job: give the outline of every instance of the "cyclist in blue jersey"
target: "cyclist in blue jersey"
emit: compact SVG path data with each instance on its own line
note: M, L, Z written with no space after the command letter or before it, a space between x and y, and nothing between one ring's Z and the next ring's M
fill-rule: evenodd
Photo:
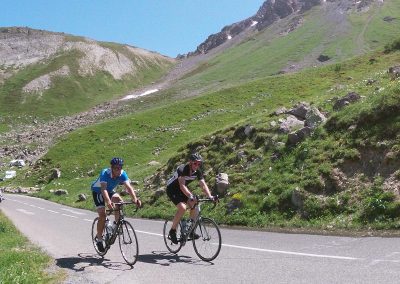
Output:
M130 183L127 173L122 169L123 165L123 159L115 157L111 159L110 163L111 167L102 170L99 177L92 183L91 188L94 201L99 217L97 225L97 230L96 243L99 250L103 253L104 249L102 233L104 229L106 218L106 211L105 204L110 209L114 209L113 203L117 203L123 201L119 194L113 190L119 185L124 185L126 190L131 197L133 202L139 207L141 206L141 201L137 198L133 188ZM119 216L119 211L115 211L115 219L118 220Z
M177 207L177 211L173 219L173 223L169 234L171 241L176 244L178 243L176 233L176 229L187 208L187 204L190 208L190 217L193 221L196 218L194 209L195 201L192 193L187 186L191 182L197 179L201 188L208 198L213 198L205 181L200 167L203 161L202 157L198 153L194 153L189 157L189 161L187 164L183 164L179 166L172 177L167 181L167 194L170 199ZM193 238L197 238L199 236L190 236Z

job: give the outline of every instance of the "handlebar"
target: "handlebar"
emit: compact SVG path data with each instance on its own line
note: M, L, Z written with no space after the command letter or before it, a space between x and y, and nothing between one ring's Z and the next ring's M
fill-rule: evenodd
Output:
M196 202L196 204L202 202L212 202L214 203L214 207L213 205L212 209L216 207L217 203L219 202L219 198L218 195L214 196L214 198L198 198L200 197L196 195L194 198L194 199Z
M201 198L197 195L195 195L194 198L196 202L218 202L219 200L219 199L218 195L215 195L214 198Z
M136 204L135 202L131 201L126 201L122 202L113 203L114 205L115 206L121 206L120 208L116 209L117 208L111 209L106 209L106 213L107 215L111 215L112 212L116 211L120 211L122 210L122 206L125 205L132 204ZM138 205L134 211L135 212L137 212L139 208Z

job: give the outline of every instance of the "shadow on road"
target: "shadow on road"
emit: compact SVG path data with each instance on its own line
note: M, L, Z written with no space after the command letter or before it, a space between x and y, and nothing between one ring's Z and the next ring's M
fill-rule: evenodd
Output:
M70 257L60 258L56 259L56 264L58 267L73 270L77 272L83 271L87 268L93 266L102 266L108 269L115 270L130 270L134 267L128 266L124 263L120 262L112 262L108 259L101 257L96 254L87 254L81 253L74 257Z
M208 266L210 265L214 265L213 263L205 262L197 259L193 259L193 258L189 256L177 255L169 252L163 251L152 251L152 253L150 254L143 254L139 255L138 260L138 261L146 263L157 264L163 266L168 266L175 263L185 263L193 265L204 265Z

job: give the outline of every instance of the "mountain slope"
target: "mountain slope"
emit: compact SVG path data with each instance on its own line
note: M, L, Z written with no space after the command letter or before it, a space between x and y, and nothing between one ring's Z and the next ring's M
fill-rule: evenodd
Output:
M156 53L125 45L98 42L80 37L25 28L1 28L0 33L0 82L1 86L0 97L0 111L3 116L8 117L28 115L40 118L46 118L81 112L97 104L111 100L124 94L128 91L151 83L166 73L174 63L174 60ZM33 110L32 105L36 105Z
M307 3L312 3L320 1L266 1L259 11L259 15L265 15L267 24L260 29L255 25L248 24L249 20L260 16L254 16L244 21L224 28L222 32L214 36L226 38L229 30L244 22L248 25L243 31L217 45L210 44L210 48L203 52L194 52L208 59L176 83L177 89L184 89L188 92L195 90L207 91L243 83L258 78L282 73L293 72L307 68L334 63L384 46L388 42L400 36L400 20L397 15L400 14L400 2L391 0L383 1L357 1L341 0L339 1L322 1L320 5L308 4L313 9L301 9ZM303 5L297 4L297 8L278 19L274 16L266 17L265 9L269 2L280 3L303 3ZM206 40L200 47L208 44Z
M170 217L174 210L163 192L165 181L177 163L183 162L191 150L199 151L206 159L205 169L208 183L213 186L215 174L223 171L229 174L231 182L229 191L214 214L223 223L265 227L269 225L351 228L372 226L376 228L396 228L400 215L398 195L392 188L398 188L398 125L399 85L397 75L388 72L389 68L400 64L400 54L396 43L385 53L382 48L354 58L365 41L380 47L388 43L389 31L399 23L393 19L388 29L382 15L394 18L400 7L397 1L387 1L377 10L368 10L368 4L356 14L352 13L338 21L336 12L330 9L348 1L331 1L324 5L316 6L301 15L288 16L260 31L252 31L252 35L226 48L222 45L207 53L182 60L182 65L188 64L184 77L175 76L169 88L127 104L128 111L122 116L76 130L64 136L39 160L28 170L18 170L17 178L8 184L36 186L38 196L80 207L92 208L92 200L76 201L78 194L87 194L89 183L112 156L125 156L127 173L139 183L140 194L147 205L141 212L142 216L160 218ZM288 120L294 120L282 107L289 109L303 101L318 108L329 120L308 134L313 134L298 143L291 143L289 137L299 136L296 126L289 131L281 129ZM342 101L344 106L349 105L342 98L354 92L360 94L361 101L342 110L336 109L334 102ZM313 68L303 68L313 64L317 55L331 56L332 60L320 62ZM66 188L70 194L66 196L54 195L51 190ZM283 33L295 20L300 24L288 33ZM58 180L51 175L55 168L62 172ZM189 60L200 65L194 69L189 68ZM381 117L388 112L392 114L387 118ZM399 37L399 29L392 33ZM386 31L376 32L384 26ZM376 42L378 34L383 36Z

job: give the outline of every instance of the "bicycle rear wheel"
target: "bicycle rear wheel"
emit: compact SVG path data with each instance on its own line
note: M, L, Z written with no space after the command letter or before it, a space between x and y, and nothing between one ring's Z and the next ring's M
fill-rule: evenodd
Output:
M180 240L181 230L181 228L180 223L177 228L176 233L178 239L178 243L176 244L173 243L169 237L169 232L172 226L172 221L166 220L164 224L163 233L164 242L167 248L171 253L175 253L179 252L182 246L182 242Z
M120 251L123 257L127 264L132 265L136 263L138 256L138 243L135 231L133 227L129 222L124 220L122 224L120 225L118 234Z
M220 231L218 226L213 219L203 217L198 221L194 230L192 231L200 237L196 239L194 237L192 241L193 243L194 249L196 253L202 260L207 261L211 261L215 259L218 255L221 249L222 241Z
M99 217L96 217L93 222L92 225L92 230L91 236L93 245L98 255L103 256L107 253L108 249L108 248L103 242L103 246L105 246L105 247L103 252L99 251L98 247L97 246L95 238L97 234L97 225ZM103 232L103 236L105 236L106 235L105 228L104 228Z

